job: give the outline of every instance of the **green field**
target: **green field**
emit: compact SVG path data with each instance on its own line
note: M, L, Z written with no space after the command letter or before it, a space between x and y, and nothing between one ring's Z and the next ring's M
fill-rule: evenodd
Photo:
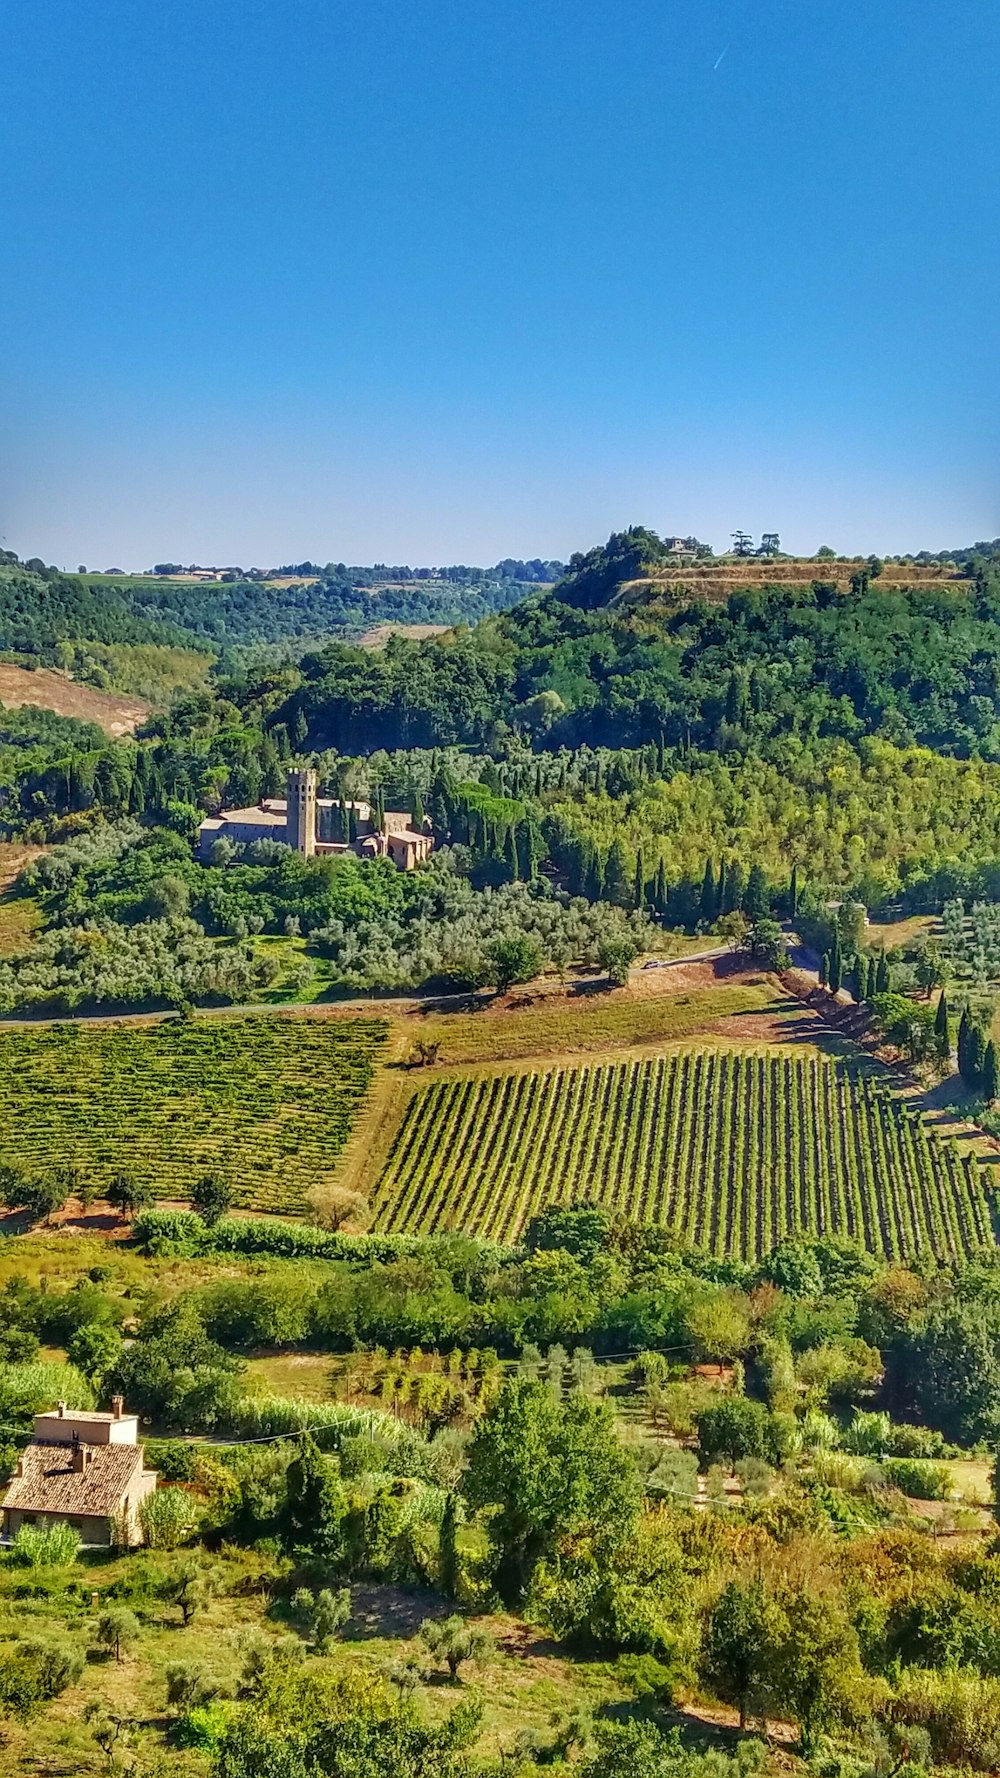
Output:
M380 1019L318 1020L256 1016L234 1020L167 1021L153 1025L86 1027L65 1024L33 1031L0 1030L0 1160L32 1170L76 1166L82 1179L100 1189L123 1170L151 1184L160 1198L185 1198L200 1175L218 1169L232 1182L236 1203L262 1209L301 1210L310 1189L328 1179L369 1085L387 1027Z
M993 1244L992 1195L975 1161L936 1139L921 1119L871 1082L827 1060L773 1053L690 1053L651 1060L442 1081L413 1094L375 1194L378 1228L424 1234L454 1228L489 1239L513 1241L538 1209L552 1202L597 1201L636 1220L654 1221L717 1255L757 1258L787 1237L822 1234L844 1237L892 1259L930 1250L944 1259Z

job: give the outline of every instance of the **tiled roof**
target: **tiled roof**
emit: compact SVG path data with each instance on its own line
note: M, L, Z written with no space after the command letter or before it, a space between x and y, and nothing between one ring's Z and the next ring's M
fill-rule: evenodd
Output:
M74 1469L74 1446L31 1443L21 1453L21 1474L12 1477L2 1501L4 1510L74 1516L109 1516L118 1512L130 1485L143 1470L143 1447L136 1445L83 1446L88 1458L83 1472Z

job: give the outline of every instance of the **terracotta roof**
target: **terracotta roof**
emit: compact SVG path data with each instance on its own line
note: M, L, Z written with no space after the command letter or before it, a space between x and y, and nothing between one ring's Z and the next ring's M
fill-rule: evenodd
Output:
M82 1473L74 1469L74 1446L31 1443L21 1453L21 1474L12 1478L2 1501L4 1510L77 1516L109 1516L119 1511L130 1484L144 1471L142 1446L133 1445L82 1446L89 1457Z

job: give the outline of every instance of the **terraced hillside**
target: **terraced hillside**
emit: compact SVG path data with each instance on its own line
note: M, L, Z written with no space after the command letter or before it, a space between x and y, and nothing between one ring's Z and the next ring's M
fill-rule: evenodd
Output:
M97 1196L116 1174L126 1172L151 1185L158 1197L185 1199L198 1177L217 1169L231 1182L237 1204L289 1212L303 1208L308 1190L328 1179L369 1086L387 1027L377 1019L306 1020L257 1016L223 1021L169 1021L145 1027L61 1025L36 1031L0 1030L0 1160L31 1170L74 1167Z
M846 1238L893 1259L930 1251L945 1259L993 1244L993 1195L976 1162L936 1138L919 1116L870 1082L836 1063L778 1053L692 1053L632 1062L443 1081L414 1093L375 1194L378 1227L387 1231L425 1234L450 1229L495 1240L514 1241L533 1214L548 1203L593 1200L634 1219L654 1221L719 1256L756 1259L788 1236L822 1234Z
M652 569L647 575L621 584L614 602L642 606L678 605L700 598L712 603L723 603L734 593L755 587L772 586L805 587L818 580L847 592L852 576L868 566L863 559L823 560L750 558L669 565ZM886 562L878 584L887 587L933 589L966 584L955 568L945 564L910 564Z

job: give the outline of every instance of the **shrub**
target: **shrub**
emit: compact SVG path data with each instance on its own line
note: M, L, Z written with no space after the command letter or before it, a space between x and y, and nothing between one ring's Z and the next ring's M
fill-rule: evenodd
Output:
M954 1491L954 1482L951 1470L945 1465L923 1460L904 1458L889 1458L882 1464L882 1473L887 1483L909 1497L930 1501L941 1501L949 1499Z
M153 1438L144 1441L144 1460L147 1468L155 1470L163 1480L170 1482L190 1482L194 1477L194 1453L191 1445L183 1440Z
M76 1560L81 1542L79 1534L68 1524L56 1523L47 1527L22 1525L15 1538L13 1548L13 1558L16 1563L32 1568L68 1566Z
M177 1487L159 1488L140 1504L139 1518L144 1540L151 1550L174 1550L191 1536L197 1521L195 1506L189 1495Z

